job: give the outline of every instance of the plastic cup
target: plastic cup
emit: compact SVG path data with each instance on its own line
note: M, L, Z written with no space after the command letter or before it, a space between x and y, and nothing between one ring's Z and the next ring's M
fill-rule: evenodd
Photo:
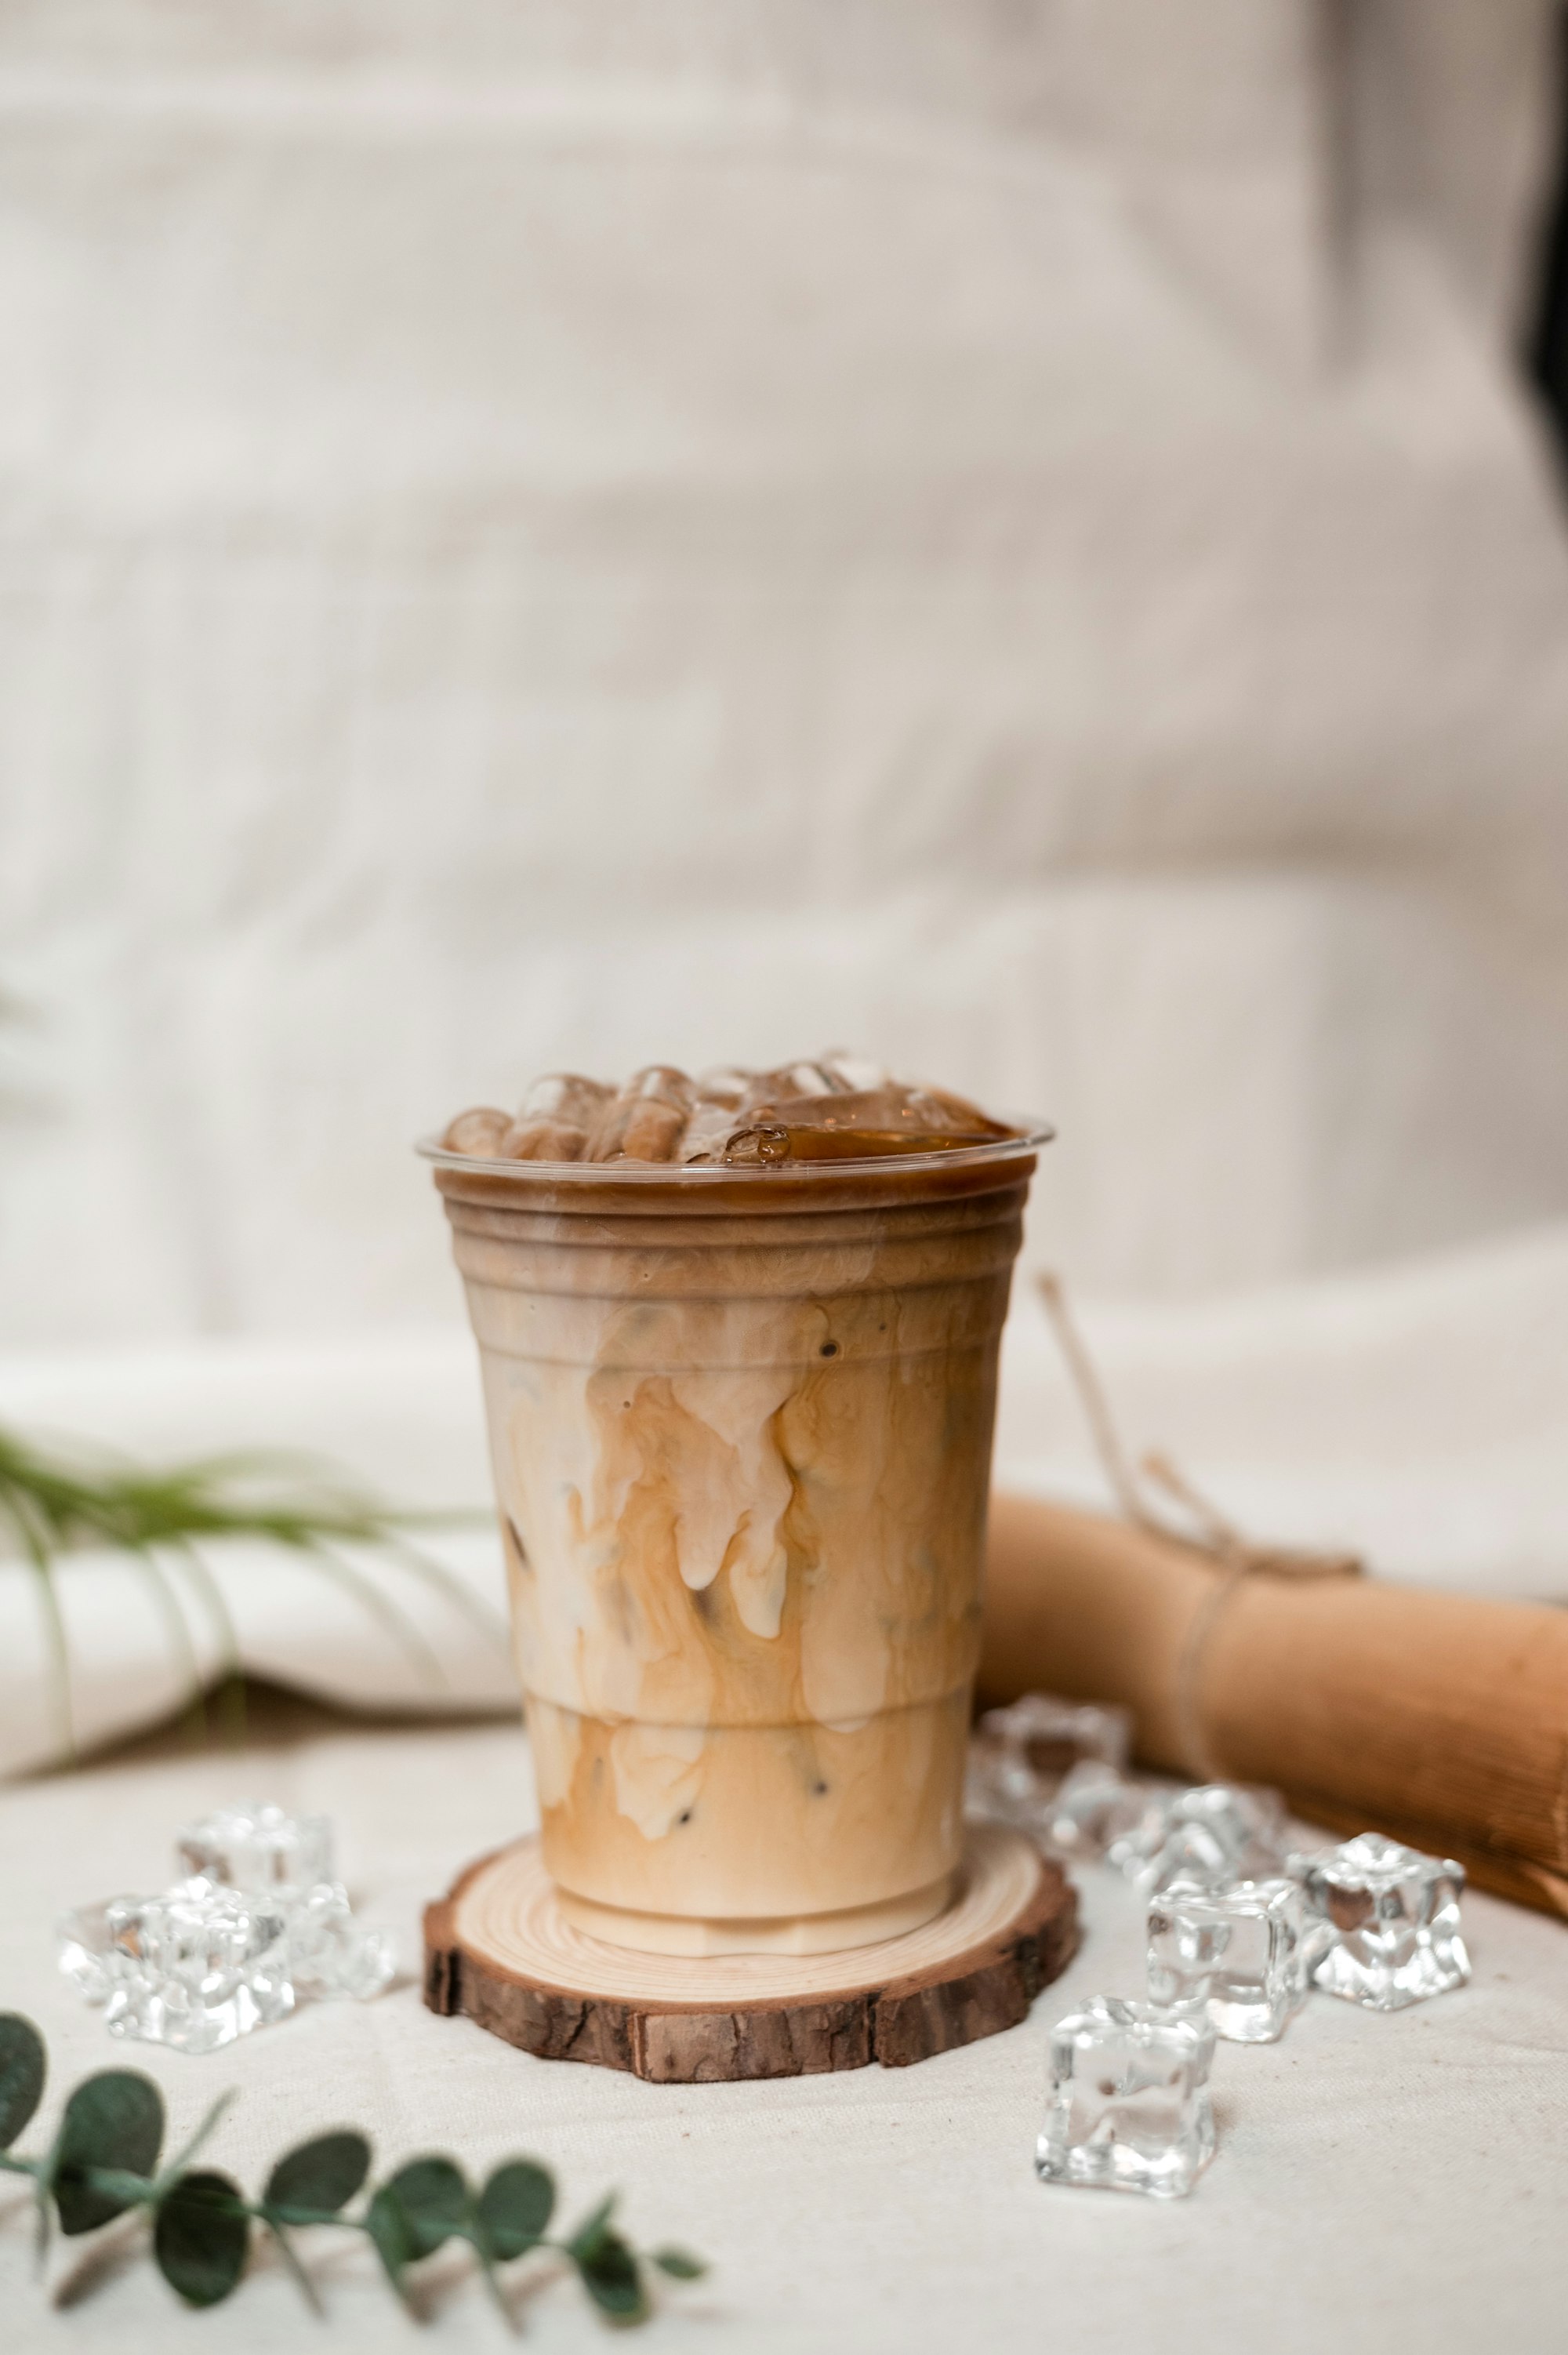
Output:
M534 1753L546 1864L573 1920L612 1943L662 1953L821 1952L913 1929L948 1904L959 1864L965 1748L975 1667L999 1343L1035 1150L1050 1133L1034 1125L1004 1141L919 1156L765 1168L477 1161L429 1145L480 1350L496 1493L507 1555L516 1661Z

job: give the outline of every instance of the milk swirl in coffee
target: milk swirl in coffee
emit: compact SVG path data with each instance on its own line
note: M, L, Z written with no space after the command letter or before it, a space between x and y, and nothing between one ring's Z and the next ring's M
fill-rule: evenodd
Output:
M906 1085L843 1055L769 1071L644 1070L619 1088L569 1074L536 1082L515 1116L485 1107L459 1115L433 1152L477 1337L547 1866L578 1925L624 1945L685 1953L845 1947L916 1925L948 1902L960 1860L964 1749L975 1660L998 1343L1039 1131L1019 1131L942 1091Z

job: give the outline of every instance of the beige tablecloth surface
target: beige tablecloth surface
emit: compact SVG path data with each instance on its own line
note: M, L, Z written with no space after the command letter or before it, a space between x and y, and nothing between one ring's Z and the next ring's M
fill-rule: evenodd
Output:
M384 2164L429 2147L454 2150L477 2170L516 2150L544 2157L578 2211L611 2183L623 2189L627 2226L644 2245L679 2236L714 2261L709 2281L667 2298L644 2343L716 2355L816 2349L895 2355L1048 2347L1058 2355L1214 2355L1215 2349L1368 2355L1402 2348L1557 2355L1568 2332L1568 2242L1562 2200L1568 2146L1568 1940L1560 1925L1480 1896L1466 1900L1476 1975L1467 1990L1386 2019L1316 1998L1276 2049L1221 2048L1214 2077L1221 2152L1192 2200L1172 2205L1040 2187L1031 2170L1051 2022L1079 1995L1139 1988L1139 1913L1126 1888L1099 1870L1081 1876L1087 1934L1078 1960L1016 2030L913 2069L746 2085L669 2088L513 2052L469 2023L426 2013L411 1977L372 2006L317 2006L201 2061L114 2042L53 1971L50 1923L69 1902L164 1879L173 1828L197 1810L248 1791L334 1816L345 1873L366 1916L394 1927L414 1963L419 1908L468 1858L528 1826L533 1806L525 1740L512 1722L355 1727L305 1704L260 1702L244 1750L191 1750L165 1732L121 1758L0 1793L0 2005L34 2015L51 2041L52 2089L27 2147L71 2081L95 2065L143 2064L164 2087L176 2135L224 2084L240 2089L211 2154L252 2188L288 2142L344 2120L369 2127ZM34 2283L26 2221L0 2190L0 2341L10 2355L210 2349L260 2355L319 2344L359 2355L399 2346L498 2350L509 2341L479 2289L455 2264L433 2328L422 2336L395 2308L357 2242L318 2258L332 2323L314 2326L270 2260L217 2316L181 2310L140 2252L61 2306L91 2243L58 2244L46 2289ZM573 2283L560 2283L530 2309L526 2342L541 2350L603 2348L606 2338Z

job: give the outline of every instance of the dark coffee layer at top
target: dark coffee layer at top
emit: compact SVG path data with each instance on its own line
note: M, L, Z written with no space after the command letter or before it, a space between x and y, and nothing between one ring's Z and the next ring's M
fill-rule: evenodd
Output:
M673 1066L647 1066L619 1087L573 1073L546 1074L530 1086L515 1116L489 1106L459 1114L442 1135L444 1148L479 1159L545 1162L648 1163L746 1167L806 1161L868 1159L952 1150L1001 1141L1020 1133L946 1091L900 1082L859 1057L835 1053L760 1072L726 1066L694 1078Z

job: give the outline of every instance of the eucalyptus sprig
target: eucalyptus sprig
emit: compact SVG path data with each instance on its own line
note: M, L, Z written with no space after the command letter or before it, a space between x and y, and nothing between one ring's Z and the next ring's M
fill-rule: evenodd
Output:
M503 1623L413 1540L423 1516L397 1511L353 1489L308 1461L281 1455L230 1455L151 1471L100 1455L51 1453L0 1426L0 1554L29 1566L37 1578L48 1637L56 1711L65 1749L75 1748L69 1702L69 1642L55 1577L62 1557L90 1544L127 1552L147 1581L185 1671L188 1700L199 1707L204 1689L170 1563L183 1569L215 1624L226 1678L241 1675L238 1638L220 1588L197 1549L198 1541L247 1536L288 1549L349 1592L382 1625L433 1688L444 1682L440 1663L411 1617L342 1550L346 1545L376 1547L481 1626L489 1639L504 1642Z
M33 2023L19 2014L0 2014L0 2169L32 2179L40 2258L46 2252L54 2218L65 2237L80 2236L135 2210L150 2215L154 2257L168 2284L187 2305L205 2308L227 2299L240 2281L258 2226L271 2237L313 2311L323 2309L292 2236L305 2228L326 2226L356 2231L370 2240L390 2285L414 2312L408 2273L451 2241L466 2242L508 2327L515 2324L501 2269L544 2252L569 2262L599 2312L614 2324L636 2324L649 2316L648 2267L678 2281L695 2280L706 2268L680 2247L662 2247L644 2260L613 2226L614 2194L608 2197L566 2238L550 2237L556 2191L549 2170L529 2158L504 2161L476 2191L451 2158L428 2155L407 2161L351 2212L371 2173L371 2144L350 2128L316 2137L276 2161L260 2200L250 2201L226 2173L189 2165L222 2117L231 2096L221 2096L178 2154L160 2168L165 2115L158 2086L137 2072L112 2070L90 2075L72 2091L47 2153L34 2159L16 2156L12 2147L40 2105L48 2071L45 2041Z

